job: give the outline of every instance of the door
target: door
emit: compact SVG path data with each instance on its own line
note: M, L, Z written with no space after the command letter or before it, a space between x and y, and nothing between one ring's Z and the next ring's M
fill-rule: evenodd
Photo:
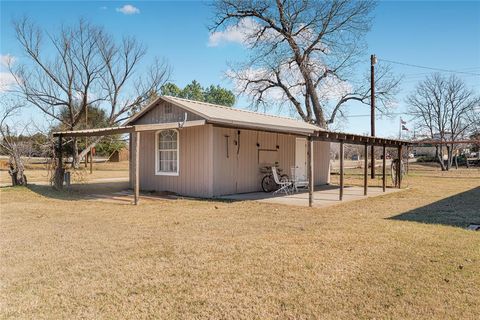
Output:
M295 178L298 179L306 179L307 171L307 139L303 138L296 138L295 153Z

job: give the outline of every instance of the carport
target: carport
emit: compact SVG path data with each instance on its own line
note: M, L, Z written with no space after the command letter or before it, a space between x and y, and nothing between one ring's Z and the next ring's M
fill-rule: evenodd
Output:
M340 175L339 196L339 200L342 201L344 197L344 144L350 144L363 145L365 149L363 180L363 195L367 197L368 189L368 147L381 147L383 151L382 172L382 188L383 192L386 192L386 147L397 148L397 161L402 162L402 157L403 147L409 147L410 142L403 140L390 139L346 133L326 131L317 131L316 134L308 137L308 175L310 182L312 179L312 174L313 170L312 166L313 162L313 155L311 151L313 146L313 141L325 141L339 143L340 145ZM397 171L395 175L399 178L396 181L396 187L400 189L402 180L401 170L401 166L397 165L396 167ZM313 206L314 196L314 186L309 182L309 207Z

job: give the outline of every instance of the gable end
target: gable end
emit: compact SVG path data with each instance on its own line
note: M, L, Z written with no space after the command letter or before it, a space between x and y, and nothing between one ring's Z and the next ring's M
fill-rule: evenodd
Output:
M187 115L187 121L198 120L205 120L198 115L184 109L178 106L168 102L160 100L156 105L151 108L138 118L133 121L129 124L135 125L164 123L179 122L183 122L185 117L185 112Z

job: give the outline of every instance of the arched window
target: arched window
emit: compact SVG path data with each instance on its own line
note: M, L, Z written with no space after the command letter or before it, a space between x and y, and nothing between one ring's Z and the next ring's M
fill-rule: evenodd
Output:
M155 145L156 143L156 175L178 175L179 171L179 151L178 130L164 130L156 132Z

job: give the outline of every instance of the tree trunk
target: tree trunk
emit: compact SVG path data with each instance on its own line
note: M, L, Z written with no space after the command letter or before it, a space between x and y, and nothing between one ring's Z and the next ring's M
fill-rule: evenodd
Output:
M57 161L53 178L53 187L58 190L64 189L63 188L64 173L63 162L63 153L62 136L58 136L58 144L54 151L55 152Z
M63 189L63 184L65 169L62 167L56 167L54 175L53 183L55 189L59 190Z
M444 171L446 170L445 161L444 163L443 154L443 149L440 145L440 149L439 151L439 147L437 144L436 149L436 155L441 167L441 170Z
M26 177L24 173L24 166L23 162L18 154L15 154L10 156L9 163L9 175L11 176L12 186L23 185L23 186L27 185L27 181Z
M72 168L78 169L77 168L79 167L80 161L81 158L79 157L78 146L78 142L77 138L73 138L73 146L72 163Z

